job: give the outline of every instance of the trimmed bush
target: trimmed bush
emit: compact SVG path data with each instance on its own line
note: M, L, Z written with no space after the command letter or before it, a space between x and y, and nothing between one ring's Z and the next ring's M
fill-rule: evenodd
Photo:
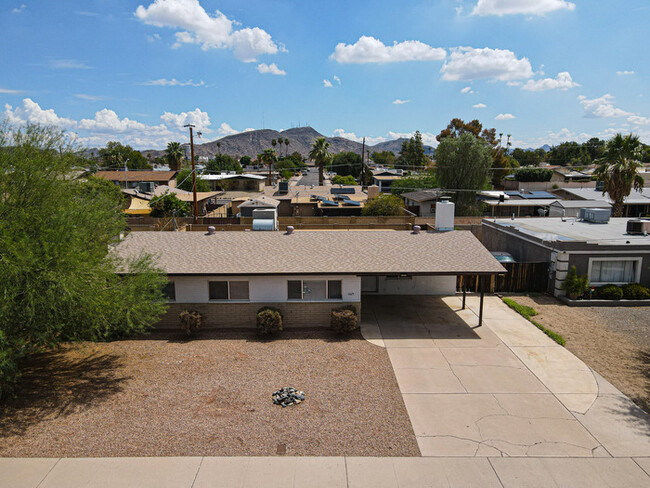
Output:
M257 318L256 320L258 329L261 334L266 335L274 334L283 330L283 316L280 310L272 307L262 307L257 313Z
M356 308L352 306L345 306L331 311L330 329L338 333L346 333L357 329L359 321Z
M623 298L631 300L641 300L650 299L650 289L637 283L631 283L622 286Z
M619 286L610 284L600 287L595 290L596 298L600 299L611 300L620 300L623 296L623 290Z
M571 299L575 299L581 296L589 290L589 280L588 275L578 276L577 271L575 266L572 265L561 287Z
M185 310L179 314L180 324L180 328L185 332L187 336L191 336L197 331L199 330L203 322L203 316L197 311L189 311Z

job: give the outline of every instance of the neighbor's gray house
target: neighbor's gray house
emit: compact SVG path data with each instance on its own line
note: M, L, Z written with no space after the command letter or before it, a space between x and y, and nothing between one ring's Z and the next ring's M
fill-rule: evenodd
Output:
M556 296L564 295L561 286L571 266L575 266L579 275L588 274L591 286L599 286L612 283L619 285L634 282L650 287L650 235L650 220L644 221L635 220L635 227L645 227L647 231L645 236L642 230L632 234L628 233L628 222L632 219L622 218L610 218L607 222L599 223L573 218L546 217L508 220L482 220L482 242L491 251L504 251L510 253L519 262L549 262L548 291Z
M203 314L208 327L254 327L257 310L266 305L275 306L283 311L286 326L325 326L329 324L331 310L344 305L353 305L360 311L364 295L403 295L406 304L410 295L455 295L457 275L495 275L506 271L469 231L430 232L390 231L298 231L286 232L138 232L129 234L115 249L123 257L136 256L143 252L152 253L169 279L168 294L170 306L160 325L164 327L177 327L179 313L184 310L197 310Z

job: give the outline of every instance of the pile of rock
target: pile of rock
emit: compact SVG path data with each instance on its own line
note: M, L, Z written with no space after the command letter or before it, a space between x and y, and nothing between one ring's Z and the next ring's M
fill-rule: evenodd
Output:
M305 396L304 392L297 390L292 387L284 387L277 391L272 394L273 403L277 405L281 405L282 407L286 407L294 404L298 404L305 400Z

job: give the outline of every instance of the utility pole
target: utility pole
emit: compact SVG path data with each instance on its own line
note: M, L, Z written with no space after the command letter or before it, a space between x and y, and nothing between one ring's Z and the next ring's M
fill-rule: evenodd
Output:
M193 128L196 127L192 124L187 124L183 126L189 128L190 136L191 158L192 171L193 193L193 220L194 224L198 223L198 207L196 185L196 179L195 160L194 156L193 133ZM198 131L197 135L199 136L202 134Z
M365 178L365 137L363 138L362 147L362 153L361 158L362 156L361 167L361 185L363 189Z

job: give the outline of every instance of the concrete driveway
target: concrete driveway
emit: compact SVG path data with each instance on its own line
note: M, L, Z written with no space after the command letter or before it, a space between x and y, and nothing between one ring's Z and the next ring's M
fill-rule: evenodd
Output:
M423 456L492 456L607 457L650 456L650 417L568 351L557 344L495 297L486 297L483 326L476 329L478 298L468 297L467 310L461 310L461 300L456 297L364 297L362 308L362 331L368 340L387 349Z

